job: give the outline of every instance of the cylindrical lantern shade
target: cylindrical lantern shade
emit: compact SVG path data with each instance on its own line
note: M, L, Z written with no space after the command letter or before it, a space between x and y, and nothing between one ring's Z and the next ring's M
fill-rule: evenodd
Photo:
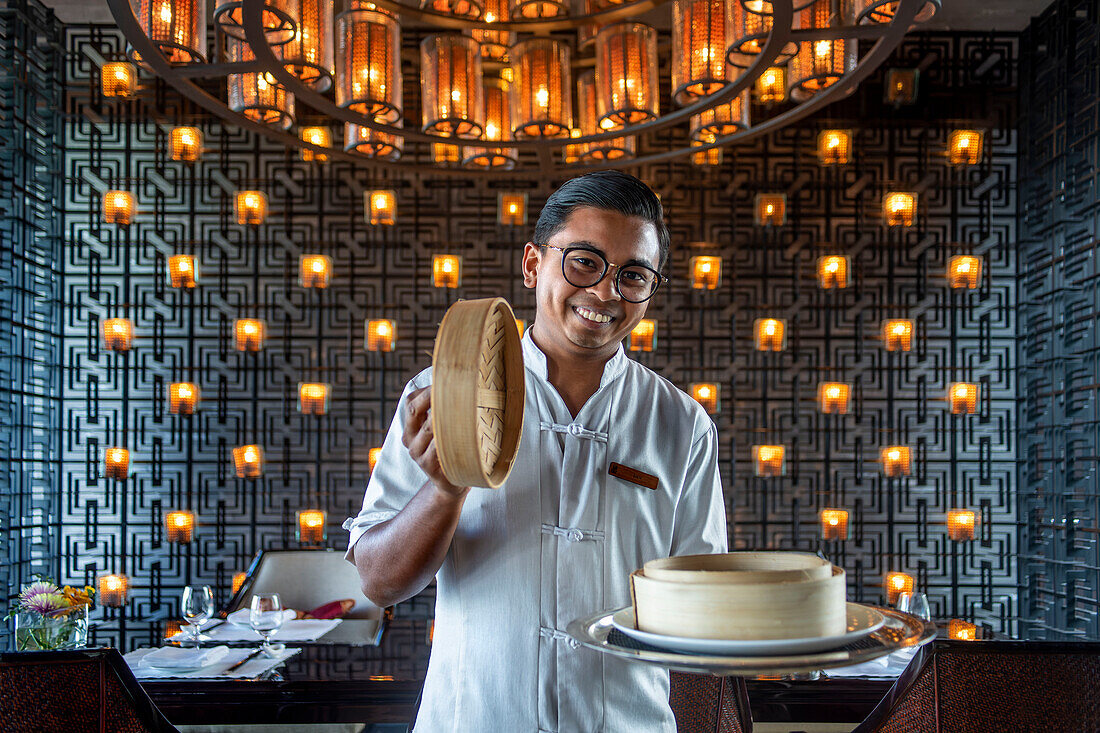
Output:
M299 286L306 288L327 288L330 284L332 273L332 258L326 255L314 254L304 254L299 256Z
M772 104L784 101L786 97L786 80L787 76L786 67L778 66L766 69L756 80L755 87L757 98L762 104Z
M112 318L103 320L101 326L102 336L105 348L110 351L119 352L129 351L133 344L133 324L128 318Z
M628 347L630 351L635 351L652 352L656 345L656 321L651 319L642 319L631 331L629 337Z
M817 143L818 158L821 165L843 165L849 163L852 149L852 135L849 130L829 129L819 132Z
M672 35L672 92L674 101L681 105L689 104L718 91L726 84L729 77L727 73L726 51L732 40L727 6L739 0L675 0L672 13L673 26Z
M948 511L947 518L947 532L950 540L959 542L973 540L975 536L975 531L978 521L977 515L973 510L956 509Z
M333 82L334 58L332 37L333 21L333 2L329 0L290 0L291 11L297 23L296 31L288 42L276 48L276 55L281 59L286 70L308 86L320 92L324 92L331 88Z
M120 574L108 574L99 578L97 585L97 603L104 606L117 608L125 606L128 594L129 580L127 576Z
M396 325L394 321L387 319L373 319L367 321L365 325L365 346L367 351L393 352L396 338Z
M780 193L760 193L755 198L755 223L759 226L782 226L786 224L786 194Z
M817 264L817 278L821 289L841 289L849 287L851 266L850 257L841 255L827 255L819 258Z
M387 13L376 11L373 4L363 0L351 0L349 9L339 15L336 21L337 51L336 66L336 104L368 116L391 123L396 122L402 115L402 96L403 92L400 55L400 28L397 20Z
M753 328L755 349L759 351L782 351L786 350L787 332L787 319L763 318L755 320Z
M916 193L902 192L888 192L883 199L883 214L886 227L908 227L913 225L916 211L917 197Z
M977 410L979 387L977 383L955 382L949 386L949 396L950 410L952 414L974 414Z
M498 197L498 222L503 226L524 226L527 222L527 213L528 195L524 193L511 193L499 192Z
M298 27L294 14L293 0L263 0L262 27L269 44L275 46L286 43L291 40ZM243 25L243 0L216 0L214 10L214 22L229 38L244 41L246 37Z
M846 74L855 69L858 57L858 45L850 40L838 39L801 42L798 53L790 60L789 96L796 101L805 101L818 92L836 83Z
M727 7L730 38L726 58L729 64L739 68L747 68L755 62L771 33L772 25L772 3L767 0L749 0L747 4L741 0L728 0ZM788 42L780 51L773 63L780 65L785 64L797 53L798 47L795 42ZM795 2L795 10L799 8L799 3Z
M840 509L824 509L821 513L821 518L822 540L847 540L849 535L849 511Z
M134 95L137 89L137 71L132 63L121 61L104 63L101 67L101 92L104 97L128 97Z
M266 328L264 321L257 319L238 319L235 323L234 331L235 335L235 350L246 352L258 352L263 348Z
M135 212L135 203L133 195L129 191L115 190L110 190L104 193L102 200L103 217L105 222L126 226L132 223Z
M899 0L856 0L857 20L861 23L891 23L895 15ZM940 0L926 0L914 18L914 22L923 22L931 18L937 11L941 4Z
M578 120L581 134L585 136L607 131L617 126L609 119L599 120L597 92L594 71L586 71L578 76L577 85ZM624 136L602 141L578 144L580 157L584 162L614 160L633 157L635 149L633 136Z
M227 75L228 105L232 111L241 113L250 120L286 130L294 123L295 113L295 97L283 85L279 84L271 72L247 72ZM250 48L245 42L229 39L227 43L227 54L229 62L248 62L256 60Z
M329 409L331 392L331 385L324 383L303 383L298 383L299 410L302 414L311 415L326 415Z
M965 255L958 255L950 258L947 271L950 288L961 288L974 289L978 288L982 269L982 261L980 257Z
M173 288L191 289L196 287L199 275L197 262L192 255L179 254L170 256L167 261L167 271L169 283Z
M615 127L641 123L656 118L659 113L657 52L657 31L648 25L627 22L610 25L600 30L596 39L596 61L595 78L599 118L610 120Z
M344 150L358 152L377 160L395 161L401 157L403 151L404 137L394 135L351 123L345 123Z
M420 48L423 131L452 137L475 138L481 135L485 117L482 81L482 66L477 42L472 38L455 34L429 36L422 41Z
M168 512L165 517L166 540L171 543L185 544L190 542L194 539L195 516L193 512L180 510Z
M169 408L170 414L193 415L201 398L201 392L197 384L187 382L171 383L168 388Z
M513 133L518 138L558 137L568 134L573 125L571 78L571 56L569 46L562 41L545 37L533 37L516 43L511 52L511 68L513 83L511 96Z
M302 141L321 147L332 147L332 138L330 128L321 126L300 127L299 136ZM328 154L317 152L310 148L300 148L300 156L303 161L309 161L324 162L328 160Z
M439 288L458 288L461 283L462 258L457 255L443 254L445 255L434 255L432 261L433 286Z
M481 2L477 0L421 0L420 7L439 13L472 19L478 19L482 17L483 10Z
M264 458L263 449L258 445L245 445L233 448L232 453L235 471L238 478L254 479L260 477L263 472Z
M517 20L526 19L552 18L569 15L570 3L566 0L513 0L512 7L512 18Z
M903 592L912 592L914 588L914 580L912 576L901 572L890 572L886 574L885 582L885 586L887 593L887 600L888 604L895 604L899 595Z
M969 165L975 165L981 162L983 151L983 136L981 132L976 130L954 130L949 134L948 150L949 160L952 165L962 166Z
M694 140L706 143L713 142L720 138L734 133L749 126L750 93L747 89L728 102L713 107L691 117L690 126L690 136Z
M172 129L169 138L170 158L175 161L195 162L202 156L203 134L199 128L191 126L180 126Z
M130 4L144 33L171 65L204 63L207 44L207 0L131 0ZM140 55L133 53L134 60L141 64Z
M978 630L976 624L959 619L951 619L948 623L948 638L953 640L968 641L975 641L978 636Z
M130 451L122 447L110 447L105 450L104 467L104 474L105 478L115 480L124 480L129 477L130 457Z
M851 386L845 383L829 382L820 383L818 388L817 399L820 411L824 414L848 414L850 407Z
M371 190L364 193L366 212L366 218L369 224L391 226L395 225L396 217L396 193L392 190Z
M881 449L880 454L882 465L883 474L887 477L909 476L911 472L911 452L909 447L905 446L888 446Z
M754 470L755 475L759 477L778 477L785 474L785 446L779 445L753 445L752 451Z
M507 82L497 79L486 79L483 83L484 105L485 110L483 140L490 141L502 141L512 139L510 86ZM463 165L475 168L492 168L502 170L511 170L518 163L516 150L507 148L490 148L472 147L467 149Z
M326 537L326 512L319 510L304 510L297 513L297 531L299 543L308 544L319 544L324 542Z
M476 28L471 31L473 37L479 44L481 57L486 60L502 62L507 61L509 48L515 43L516 37L515 32L491 30ZM492 23L509 20L511 0L485 0L483 14L481 18L485 23Z
M886 351L910 351L912 346L912 340L914 329L914 321L907 319L891 319L883 322L882 329L882 337Z
M709 414L714 414L718 412L720 403L720 385L716 383L695 383L690 386L690 394L703 408Z
M721 256L695 256L690 259L690 267L693 289L714 290L720 286L722 269Z
M245 190L238 191L234 199L236 220L239 225L247 225L258 226L264 223L268 210L268 203L266 194L260 191Z

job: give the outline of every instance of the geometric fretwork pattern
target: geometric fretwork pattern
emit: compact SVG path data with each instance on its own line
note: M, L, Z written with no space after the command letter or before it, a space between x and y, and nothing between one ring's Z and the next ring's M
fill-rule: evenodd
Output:
M1100 69L1100 29L1095 1L1058 1L1032 24L1023 37L1021 132L1028 143L1021 147L1020 330L1019 350L1022 430L1020 443L1019 496L1021 577L1020 610L1025 633L1052 639L1100 637L1100 540L1100 492L1097 470L1100 459L1100 410L1096 391L1100 373L1100 340L1096 332L1100 308L1098 273L1097 168L1100 164L1097 137L1100 131L1095 111L1100 99L1095 81Z
M427 365L439 319L455 299L503 295L530 322L534 297L520 285L519 250L533 228L496 225L497 192L512 189L530 194L531 224L556 181L466 180L305 162L262 138L227 126L182 104L167 88L147 79L137 101L105 101L98 96L98 63L124 54L120 37L96 26L67 33L63 286L64 384L59 487L65 579L82 581L106 572L125 572L132 582L125 611L108 611L98 637L130 648L158 631L157 620L176 615L180 587L189 582L211 582L223 599L232 577L258 549L297 545L295 511L319 507L328 513L329 547L346 543L338 523L357 510L368 475L368 451L380 443L405 380ZM658 330L656 351L633 356L686 389L694 381L721 385L717 422L732 547L819 550L847 568L852 599L882 603L884 572L909 571L941 616L962 616L1008 632L1017 613L1016 508L1016 45L1014 37L915 36L898 49L890 65L921 68L919 105L897 108L882 104L882 72L825 114L729 149L721 167L704 170L679 161L637 171L661 194L673 235L670 282L649 307ZM951 169L944 156L949 131L959 125L985 129L988 153L978 167ZM833 126L854 130L856 158L842 168L821 168L813 151L818 131ZM166 131L175 124L197 124L205 134L207 154L194 165L167 160ZM883 225L881 199L888 190L914 191L920 199L913 228L892 231ZM978 290L947 289L943 275L950 255L980 254L986 267ZM260 189L270 198L270 218L258 228L236 225L231 200L237 189ZM819 290L813 264L822 253L848 254L854 273L852 288ZM130 317L136 325L135 348L125 356L105 351L97 334L103 318ZM363 221L364 190L396 189L398 225L371 227ZM102 222L101 194L116 187L134 192L139 212L129 228ZM767 316L787 319L787 351L766 354L752 350L753 321ZM821 380L853 384L853 411L847 415L820 415L814 397ZM187 293L166 284L166 258L174 253L194 254L200 265L200 286ZM719 290L692 290L687 261L695 254L721 255L724 273ZM239 317L264 318L269 339L258 354L234 351L230 329ZM753 224L753 199L761 191L787 194L788 222L769 229ZM312 291L297 284L301 254L331 256L334 274L330 288ZM165 390L176 381L196 382L204 397L194 418L168 414ZM910 353L887 353L878 334L883 318L912 318L916 328ZM757 479L749 453L754 443L786 446L786 475ZM362 340L365 319L394 319L399 339L392 353L366 352ZM263 447L267 463L261 479L238 479L232 467L231 448L251 442ZM298 413L297 383L331 383L331 410L321 418ZM164 514L182 507L198 514L195 542L181 546L165 541ZM955 507L974 509L980 519L976 541L956 544L946 538L945 514ZM461 254L463 281L457 290L432 288L431 257L440 253ZM953 380L981 384L978 413L950 416L944 398ZM822 543L817 514L826 506L850 511L851 539ZM911 476L883 478L878 449L894 444L912 448ZM114 444L131 449L133 475L123 482L104 478L103 451ZM397 609L404 615L431 613L431 593Z

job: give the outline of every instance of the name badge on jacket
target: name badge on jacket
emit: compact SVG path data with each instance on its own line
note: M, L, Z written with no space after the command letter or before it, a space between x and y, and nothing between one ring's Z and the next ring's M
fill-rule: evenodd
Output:
M617 463L612 462L608 470L609 475L651 490L657 490L659 481L657 477L634 468Z

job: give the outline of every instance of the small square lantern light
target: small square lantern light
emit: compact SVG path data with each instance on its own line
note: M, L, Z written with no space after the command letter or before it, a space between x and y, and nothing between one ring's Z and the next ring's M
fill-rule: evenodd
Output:
M783 226L786 222L786 194L778 193L760 193L755 198L755 223L759 226Z
M847 288L850 282L851 262L850 257L842 255L829 255L818 258L817 265L817 278L821 289L840 289Z
M763 72L756 81L755 88L758 101L764 104L772 104L784 101L786 97L786 67L770 67Z
M180 254L170 256L167 262L168 276L171 287L176 288L191 289L196 287L199 275L197 263L193 255Z
M886 227L908 227L913 226L916 210L917 194L908 192L888 192L883 199L883 214Z
M233 594L236 594L244 584L248 576L245 571L234 573L232 580L231 590Z
M185 544L190 543L193 539L195 523L195 514L189 511L179 510L169 512L165 515L166 535L166 540L171 543Z
M825 414L848 414L850 407L851 386L845 383L825 382L818 386L817 399L821 412Z
M720 287L722 266L721 256L696 256L691 258L690 265L692 280L692 289L714 290Z
M947 533L950 540L958 542L974 540L975 532L978 521L977 515L973 510L953 509L947 513Z
M319 510L302 510L297 513L297 529L298 541L303 544L310 544L314 545L324 543L326 536L326 512Z
M97 603L109 607L119 608L125 605L127 599L129 583L128 577L122 574L110 574L102 576L98 579Z
M915 104L918 93L919 72L916 68L904 69L887 69L884 90L884 98L886 103L896 106Z
M723 151L721 147L713 147L705 150L701 150L691 153L690 158L692 164L697 167L716 167L722 165L723 159ZM691 147L701 147L704 143L700 140L691 140Z
M299 410L302 414L311 415L325 415L329 410L331 387L328 383L303 383L298 383Z
M786 347L787 319L763 318L755 320L753 328L755 348L759 351L784 351Z
M852 134L850 130L832 129L820 131L817 141L817 153L820 164L824 166L831 165L844 165L849 163L852 150Z
M501 192L498 196L498 221L503 226L525 226L527 222L527 215L528 193L509 193Z
M951 414L976 414L979 392L979 387L977 383L957 382L950 384L948 396Z
M785 474L785 447L781 445L753 445L752 451L754 470L755 475L759 477L778 477Z
M237 223L241 225L258 226L264 223L268 210L268 202L266 194L260 191L250 190L237 191L235 199L235 211Z
M885 580L885 588L887 592L887 604L895 604L900 593L905 592L912 592L914 588L914 580L912 576L901 572L893 571L887 573Z
M911 452L909 447L905 446L889 446L881 448L880 452L883 474L887 477L909 476L911 472Z
M102 200L102 213L105 222L124 226L131 225L135 212L135 201L133 196L130 192L122 190L110 190L104 193Z
M886 351L911 351L914 322L909 319L888 319L883 322L882 329L882 336Z
M973 623L960 619L951 619L948 623L948 638L961 641L973 641L977 640L978 634L977 626Z
M431 158L433 163L445 167L456 166L461 162L462 156L462 149L460 146L443 143L431 143Z
M258 445L252 444L235 447L232 452L235 470L238 478L254 479L262 476L264 460L263 449Z
M636 351L651 352L655 349L657 334L657 325L655 320L651 319L642 319L632 330L629 337L629 351Z
M849 536L849 511L841 509L827 509L822 510L820 519L822 535L822 540L847 540Z
M203 134L199 128L191 126L178 126L171 130L169 136L169 150L171 161L195 162L202 156Z
M713 414L717 413L719 409L720 385L715 383L693 383L690 387L690 394L704 409L707 414Z
M104 474L106 479L117 480L123 480L127 479L129 475L130 457L130 451L122 447L108 447L105 452Z
M372 225L381 225L394 226L396 219L396 196L394 190L374 190L365 192L366 219Z
M366 321L365 332L365 345L367 351L393 352L396 336L396 325L394 321L387 319L375 319Z
M235 346L238 351L247 352L257 352L263 349L266 329L264 320L248 318L235 320Z
M137 85L137 72L134 64L124 62L112 62L104 63L101 68L101 91L104 97L127 97L132 96L136 93Z
M332 136L329 127L311 126L301 128L299 133L301 141L320 147L332 147ZM317 152L310 148L302 147L300 151L301 160L306 161L324 162L328 160L327 154Z
M947 275L950 288L961 288L974 289L978 288L982 269L982 259L976 256L966 255L958 255L950 258L948 264Z
M201 398L200 390L197 384L186 382L180 383L171 383L168 388L169 408L169 413L188 416L193 415Z
M461 257L457 255L434 255L432 261L432 275L434 287L451 289L460 287L461 281Z
M368 450L368 459L369 469L372 473L375 468L382 450L382 447L374 447Z
M949 134L948 143L948 152L949 162L953 165L959 166L976 165L981 162L984 148L982 132L975 130L954 130Z
M332 273L332 260L329 256L317 254L305 254L299 256L299 275L298 282L301 287L323 289L329 286Z
M110 318L103 321L101 326L103 342L106 349L116 352L125 352L131 350L133 343L133 323L128 318Z

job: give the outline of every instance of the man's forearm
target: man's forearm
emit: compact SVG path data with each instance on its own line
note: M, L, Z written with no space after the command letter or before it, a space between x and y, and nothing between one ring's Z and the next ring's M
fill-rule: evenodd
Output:
M425 588L441 566L454 534L468 490L460 495L454 495L439 489L429 481L394 518L369 529L354 546L355 563L360 575L363 592L375 604L383 607L392 605L411 597Z

